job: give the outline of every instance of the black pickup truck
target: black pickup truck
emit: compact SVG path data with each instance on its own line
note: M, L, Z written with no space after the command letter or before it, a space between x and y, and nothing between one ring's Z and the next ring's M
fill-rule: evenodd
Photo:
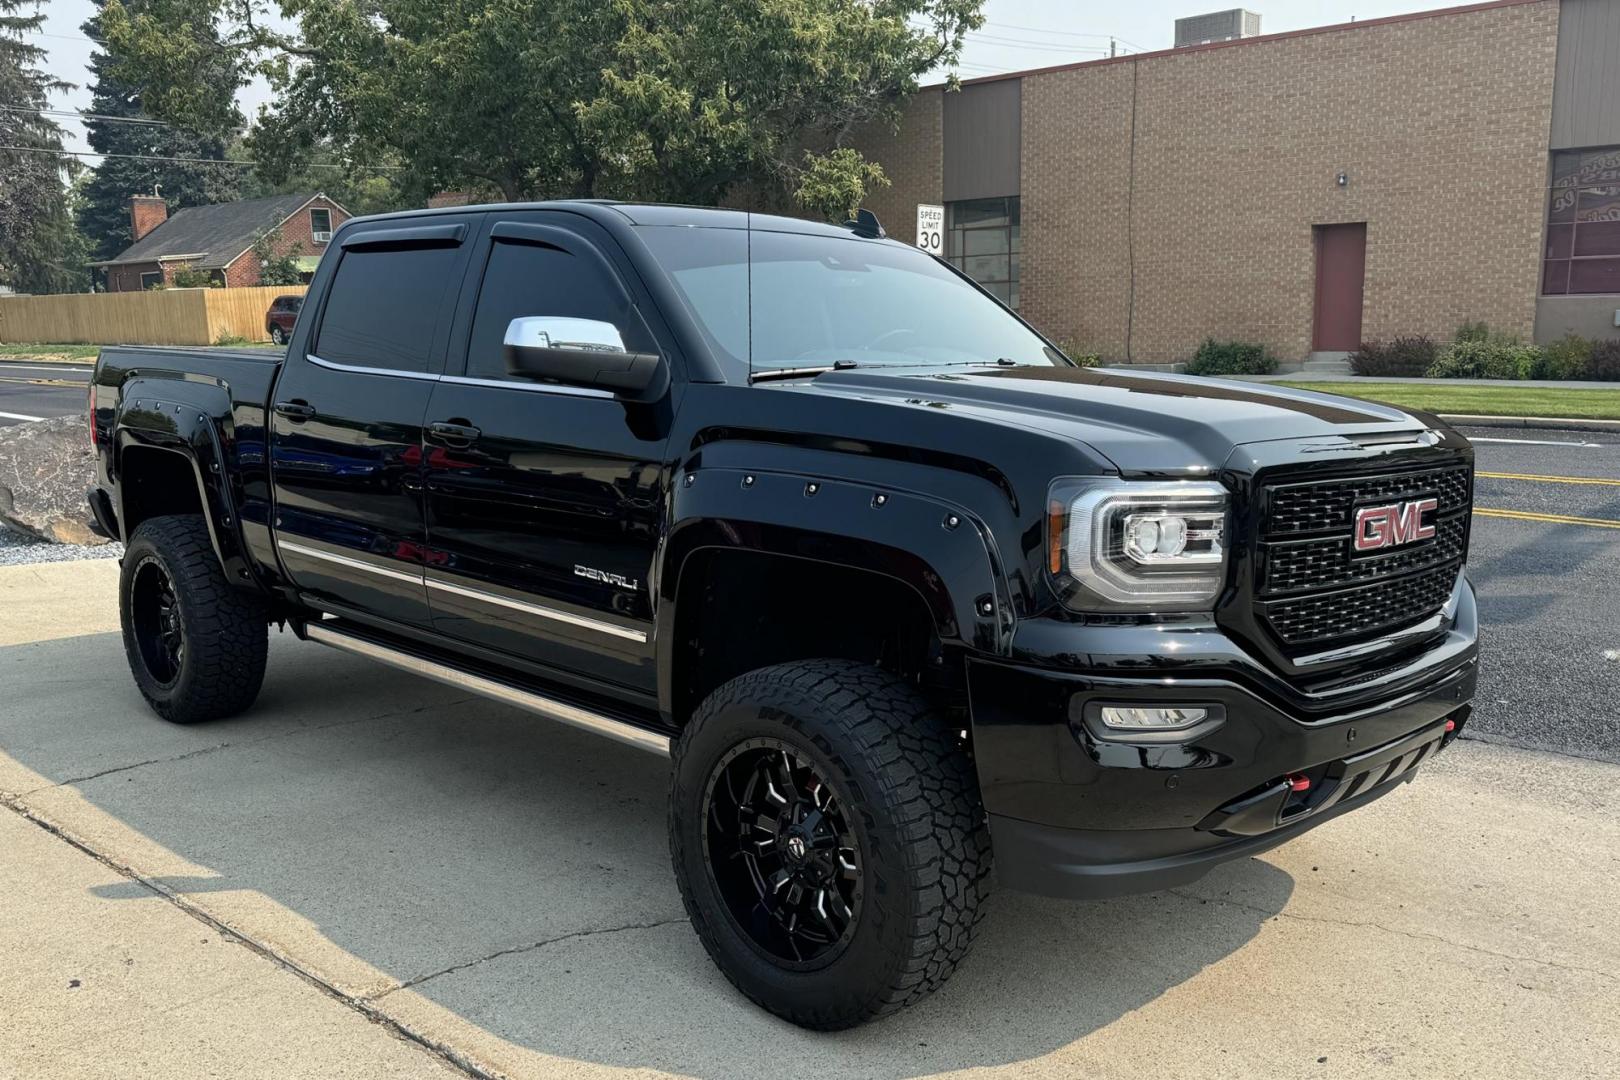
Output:
M90 499L101 529L123 541L121 616L129 663L143 696L168 721L201 722L248 708L264 674L269 625L672 758L668 830L675 873L695 930L726 977L763 1007L810 1028L844 1028L911 1003L943 983L967 951L993 879L1006 887L1080 899L1167 888L1275 845L1405 783L1465 725L1476 680L1476 603L1464 572L1474 471L1470 444L1430 416L1283 388L1079 366L967 278L933 257L887 238L869 213L844 228L718 209L562 201L420 212L348 221L317 271L286 352L107 348L90 391L100 476Z

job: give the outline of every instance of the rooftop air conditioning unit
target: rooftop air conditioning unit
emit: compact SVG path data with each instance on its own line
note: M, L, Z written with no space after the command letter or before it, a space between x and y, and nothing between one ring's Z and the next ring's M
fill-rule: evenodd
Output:
M1175 47L1180 47L1212 43L1260 35L1260 15L1243 9L1232 9L1224 11L1176 19L1175 24Z

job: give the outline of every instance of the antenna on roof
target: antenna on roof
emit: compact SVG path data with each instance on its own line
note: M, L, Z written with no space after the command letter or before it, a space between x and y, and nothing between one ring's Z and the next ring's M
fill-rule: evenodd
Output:
M867 208L861 208L856 211L855 219L844 222L845 227L852 229L857 235L869 238L886 238L887 234L875 214Z

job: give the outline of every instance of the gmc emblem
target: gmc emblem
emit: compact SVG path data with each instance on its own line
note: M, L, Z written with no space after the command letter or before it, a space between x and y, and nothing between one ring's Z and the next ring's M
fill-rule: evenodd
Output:
M1431 498L1373 507L1361 508L1355 511L1353 544L1355 552L1364 553L1432 538L1437 534L1433 523L1424 524L1424 515L1438 508L1437 498Z

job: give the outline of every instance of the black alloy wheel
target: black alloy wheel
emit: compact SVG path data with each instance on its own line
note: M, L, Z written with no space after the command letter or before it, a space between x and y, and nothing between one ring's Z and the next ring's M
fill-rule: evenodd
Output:
M120 617L127 660L138 689L155 712L174 723L194 723L234 715L251 705L259 690L266 666L268 610L264 599L253 587L230 585L212 544L208 528L199 514L155 517L138 524L129 540L120 574Z
M800 970L822 966L836 959L854 933L862 904L863 884L857 838L846 814L845 805L827 781L786 743L774 738L754 738L734 747L712 770L705 797L709 810L706 831L707 861L717 889L733 919L752 944L784 967Z
M892 1012L926 996L945 981L967 953L989 892L992 865L990 842L972 763L960 741L960 726L909 681L875 667L844 659L819 658L760 667L714 688L688 721L674 744L669 823L672 863L694 931L724 976L752 1001L795 1024L818 1030L844 1029Z
M133 629L139 654L148 674L161 687L172 687L178 679L184 661L185 639L178 598L167 572L157 557L149 556L140 561L134 570L131 602Z

